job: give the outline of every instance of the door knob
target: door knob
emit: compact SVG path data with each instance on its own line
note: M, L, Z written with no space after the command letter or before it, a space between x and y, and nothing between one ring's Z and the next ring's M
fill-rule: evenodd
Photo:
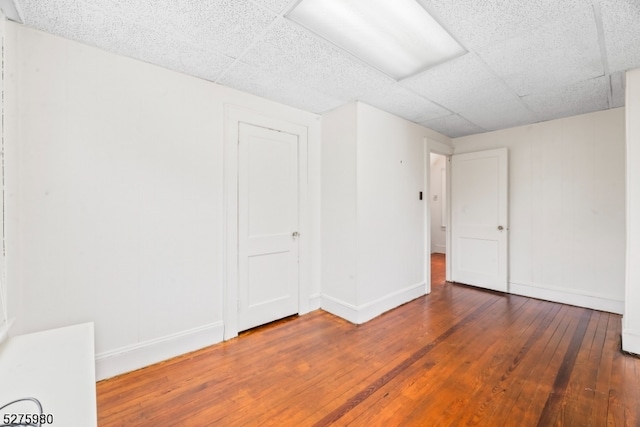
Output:
M292 234L292 238L295 239L298 237L299 237L299 233L298 231L294 231Z
M504 227L501 225L500 225L496 228L500 231L503 231Z

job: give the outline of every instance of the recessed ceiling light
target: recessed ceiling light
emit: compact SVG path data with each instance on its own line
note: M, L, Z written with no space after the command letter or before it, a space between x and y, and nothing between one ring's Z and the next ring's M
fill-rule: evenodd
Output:
M397 80L404 78L456 57L467 51L432 17L414 0L303 0L287 14L288 18L300 24Z

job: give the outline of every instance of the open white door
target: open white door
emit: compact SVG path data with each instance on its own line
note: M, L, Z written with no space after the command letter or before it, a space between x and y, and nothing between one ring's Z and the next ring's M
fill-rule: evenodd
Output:
M508 156L506 148L499 149L456 155L452 156L451 187L452 281L507 292L508 262Z
M239 295L238 330L241 331L298 313L298 136L291 134L240 122L239 135L238 217L238 263Z

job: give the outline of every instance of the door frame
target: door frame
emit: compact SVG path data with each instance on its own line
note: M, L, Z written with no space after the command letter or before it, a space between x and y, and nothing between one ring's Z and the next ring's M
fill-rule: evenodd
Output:
M450 182L450 160L454 150L451 146L425 137L424 141L426 149L424 150L425 156L424 160L425 166L424 185L426 198L425 211L425 255L427 255L425 262L425 270L424 274L427 294L431 292L431 207L430 186L431 174L430 153L442 155L446 157L446 205L447 217L446 240L446 280L450 280L450 247L451 229L450 212L451 189Z
M462 282L469 285L500 292L509 293L509 271L510 267L509 262L509 165L509 150L505 147L501 147L490 149L483 149L461 153L457 153L453 156L459 159L463 156L473 157L474 159L486 157L488 155L494 154L504 161L499 161L498 168L498 193L504 196L504 211L498 208L498 217L504 215L504 218L498 218L498 225L505 229L499 228L500 234L504 239L504 254L500 259L504 265L504 273L497 275L502 278L500 282L504 281L504 286L496 287L492 285ZM449 220L452 224L453 215L452 209L453 205L451 199L449 202ZM457 253L451 250L452 258L452 266ZM453 250L453 229L449 236ZM453 162L451 162L451 177L453 172ZM505 181L500 180L501 176ZM453 272L453 267L451 267L451 272Z
M221 233L224 237L223 250L223 286L222 305L224 328L224 339L227 340L238 336L238 321L239 287L238 218L239 128L240 122L297 135L298 139L298 203L299 233L298 312L305 313L309 311L310 283L309 255L310 231L308 204L308 127L232 105L225 105L223 160L223 209L225 230Z

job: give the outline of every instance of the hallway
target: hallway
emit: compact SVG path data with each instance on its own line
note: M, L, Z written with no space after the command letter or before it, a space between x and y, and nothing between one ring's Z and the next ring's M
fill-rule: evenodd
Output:
M446 280L446 258L445 254L437 253L431 253L431 285L443 285Z

